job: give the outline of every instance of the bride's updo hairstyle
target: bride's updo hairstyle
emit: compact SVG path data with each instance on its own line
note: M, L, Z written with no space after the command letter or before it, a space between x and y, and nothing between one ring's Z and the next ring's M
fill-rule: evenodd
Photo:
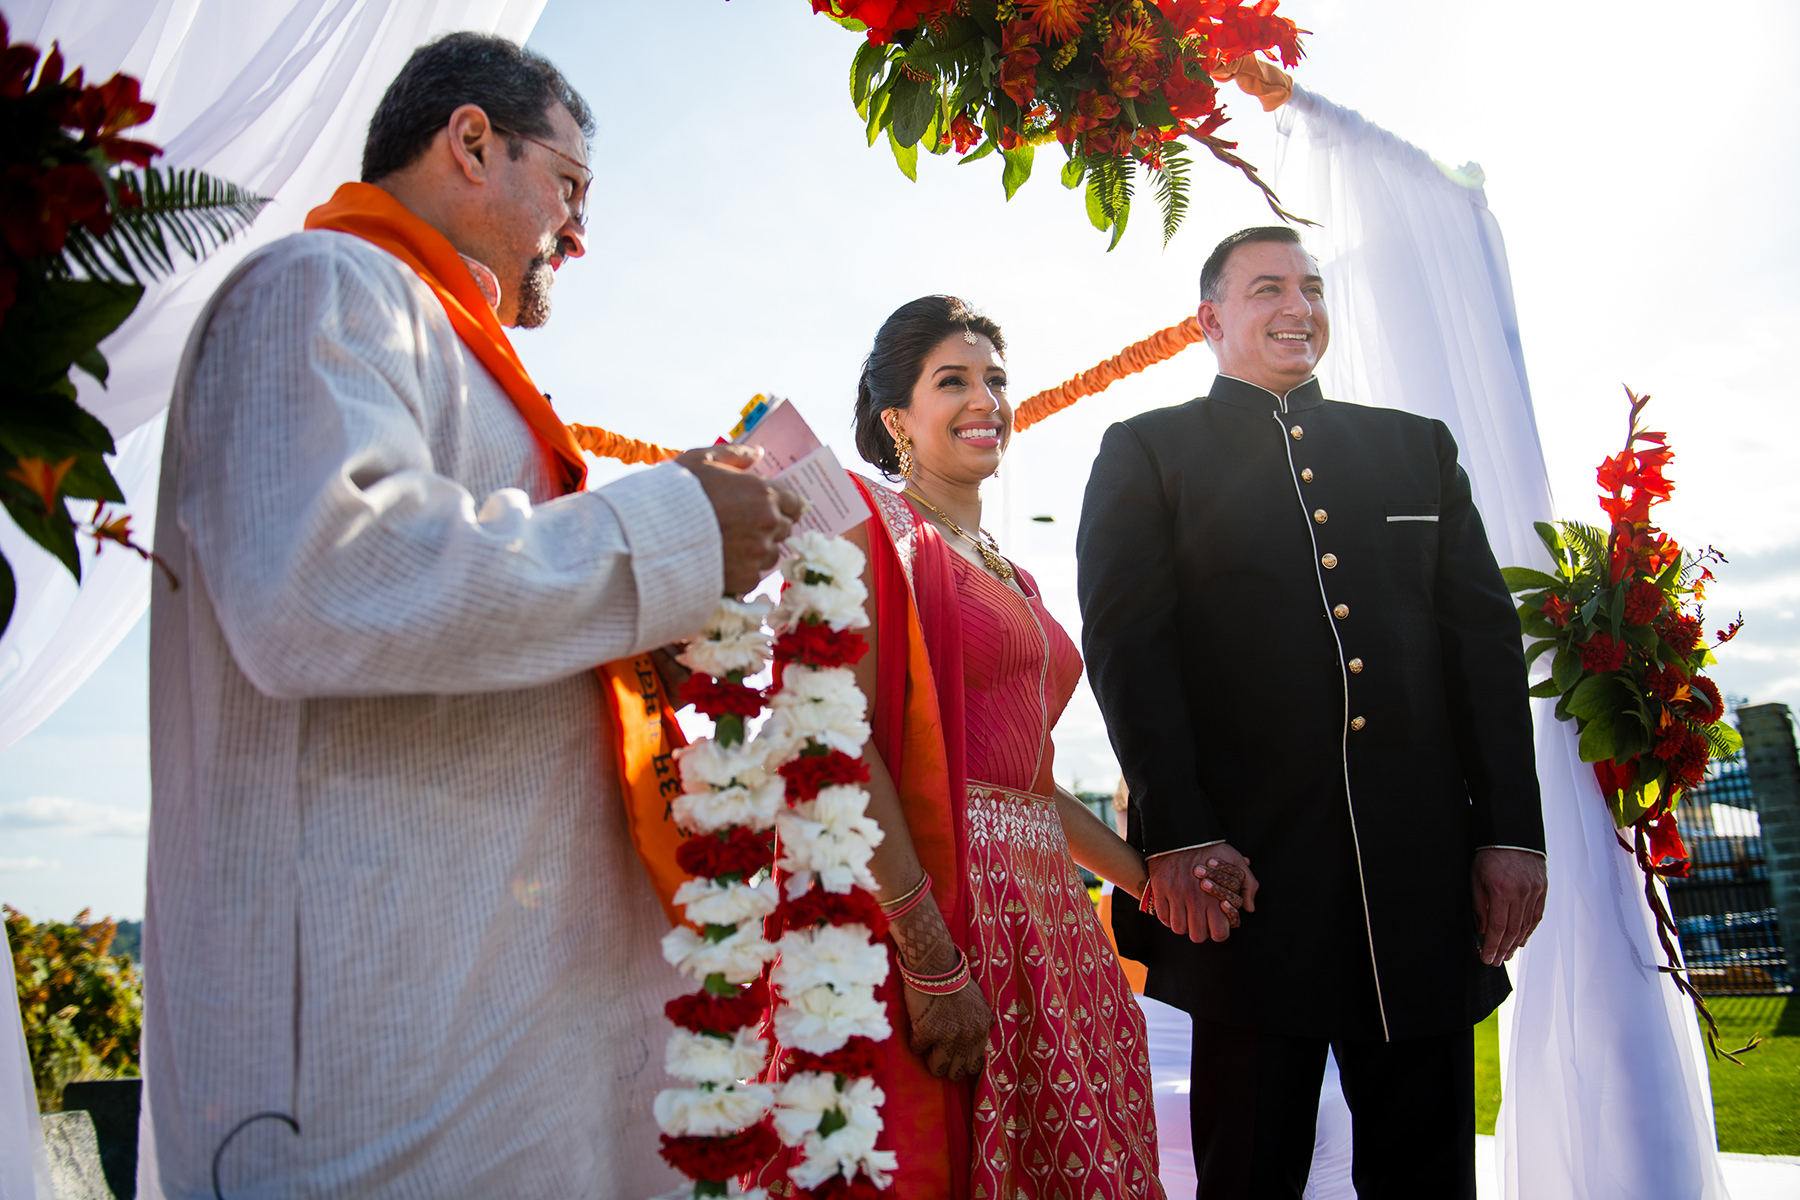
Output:
M887 408L908 409L927 357L944 339L970 332L985 336L1003 357L1006 343L998 324L976 312L964 301L953 296L935 295L911 301L894 312L882 326L862 369L855 409L855 434L857 447L863 458L891 478L900 472L894 441L880 416Z

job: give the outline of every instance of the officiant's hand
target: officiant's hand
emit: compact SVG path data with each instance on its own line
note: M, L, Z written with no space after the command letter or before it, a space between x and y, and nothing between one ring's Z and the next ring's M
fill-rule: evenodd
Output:
M1479 932L1482 939L1480 955L1483 962L1494 966L1509 960L1518 948L1524 945L1543 917L1547 887L1547 873L1545 857L1523 850L1492 848L1477 851L1471 869L1471 883Z
M1152 857L1147 860L1153 908L1158 919L1174 932L1198 943L1227 940L1232 929L1241 925L1241 913L1255 911L1255 896L1260 886L1249 866L1251 861L1226 842Z
M763 453L760 447L723 445L689 450L675 460L697 477L714 509L721 533L725 592L738 597L754 588L777 565L781 543L786 540L804 509L803 501L789 490L769 483L747 470Z

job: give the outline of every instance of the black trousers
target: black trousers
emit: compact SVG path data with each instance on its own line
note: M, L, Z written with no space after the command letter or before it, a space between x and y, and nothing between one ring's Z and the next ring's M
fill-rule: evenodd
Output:
M1358 1200L1475 1200L1473 1030L1467 1029L1446 1035L1385 1043L1273 1035L1204 1020L1194 1021L1190 1108L1199 1200L1301 1200L1310 1170L1327 1048L1335 1055L1353 1124L1353 1178Z

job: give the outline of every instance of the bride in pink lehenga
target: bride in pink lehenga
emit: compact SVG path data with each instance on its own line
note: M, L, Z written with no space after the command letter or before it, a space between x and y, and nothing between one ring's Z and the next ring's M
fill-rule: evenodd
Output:
M894 1195L979 1200L1136 1200L1162 1197L1144 1021L1075 869L1075 861L1137 896L1147 881L1140 855L1053 780L1051 730L1081 677L1076 646L1045 608L1031 575L1005 558L980 525L982 481L996 472L1011 432L1001 330L954 298L934 295L899 308L884 324L863 371L856 414L858 447L869 461L902 484L898 492L859 478L876 516L849 536L867 551L871 653L858 665L858 681L871 700L870 813L887 833L872 865L891 924L892 973L884 991L896 1032L878 1080L886 1096L882 1145L899 1153ZM772 1194L793 1195L782 1179Z

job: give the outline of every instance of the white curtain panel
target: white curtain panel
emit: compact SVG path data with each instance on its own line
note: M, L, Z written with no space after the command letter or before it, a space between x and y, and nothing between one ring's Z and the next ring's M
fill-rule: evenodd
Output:
M1500 1172L1508 1200L1708 1200L1723 1196L1702 1047L1691 1010L1657 968L1656 944L1637 865L1618 845L1590 767L1577 758L1574 725L1556 721L1547 700L1534 709L1549 858L1549 895L1543 924L1511 966L1517 992L1502 1014L1503 1103L1496 1133ZM1351 111L1298 88L1278 119L1283 136L1276 182L1287 208L1322 223L1303 235L1322 265L1334 336L1321 373L1328 397L1401 409L1444 420L1455 436L1493 547L1502 565L1545 565L1533 521L1553 519L1554 510L1525 371L1503 239L1487 206L1478 166L1454 171Z
M159 166L202 169L274 199L251 229L207 260L152 287L130 320L102 346L113 372L105 389L77 372L83 403L109 426L121 446L114 465L141 541L152 532L161 444L160 423L182 347L203 304L229 271L255 248L301 228L305 213L358 173L366 124L383 90L415 46L444 31L473 28L525 41L546 0L13 0L5 9L14 40L60 44L67 63L83 66L91 82L121 70L139 78L158 111L136 135L166 148ZM12 623L0 640L0 751L32 730L75 690L129 631L147 606L150 567L127 551L112 547L95 563L91 546L84 553L84 585L79 589L64 568L6 521L0 521L0 545L17 577L20 601Z
M111 384L104 390L78 374L84 404L108 425L119 445L113 466L141 541L153 532L164 413L181 349L202 306L227 273L253 249L299 229L308 211L357 174L367 121L386 86L415 47L442 32L472 28L525 42L546 0L10 0L5 9L13 38L47 49L52 41L95 82L121 70L139 78L158 112L137 135L165 147L164 167L202 169L274 199L251 229L204 263L151 287L131 319L102 346L111 366ZM84 583L79 587L60 564L0 518L0 544L18 580L19 598L13 621L0 641L0 751L28 733L79 687L139 619L148 603L150 567L121 547L84 552ZM49 1195L48 1176L32 1177L45 1159L16 1005L0 1017L0 1200Z

